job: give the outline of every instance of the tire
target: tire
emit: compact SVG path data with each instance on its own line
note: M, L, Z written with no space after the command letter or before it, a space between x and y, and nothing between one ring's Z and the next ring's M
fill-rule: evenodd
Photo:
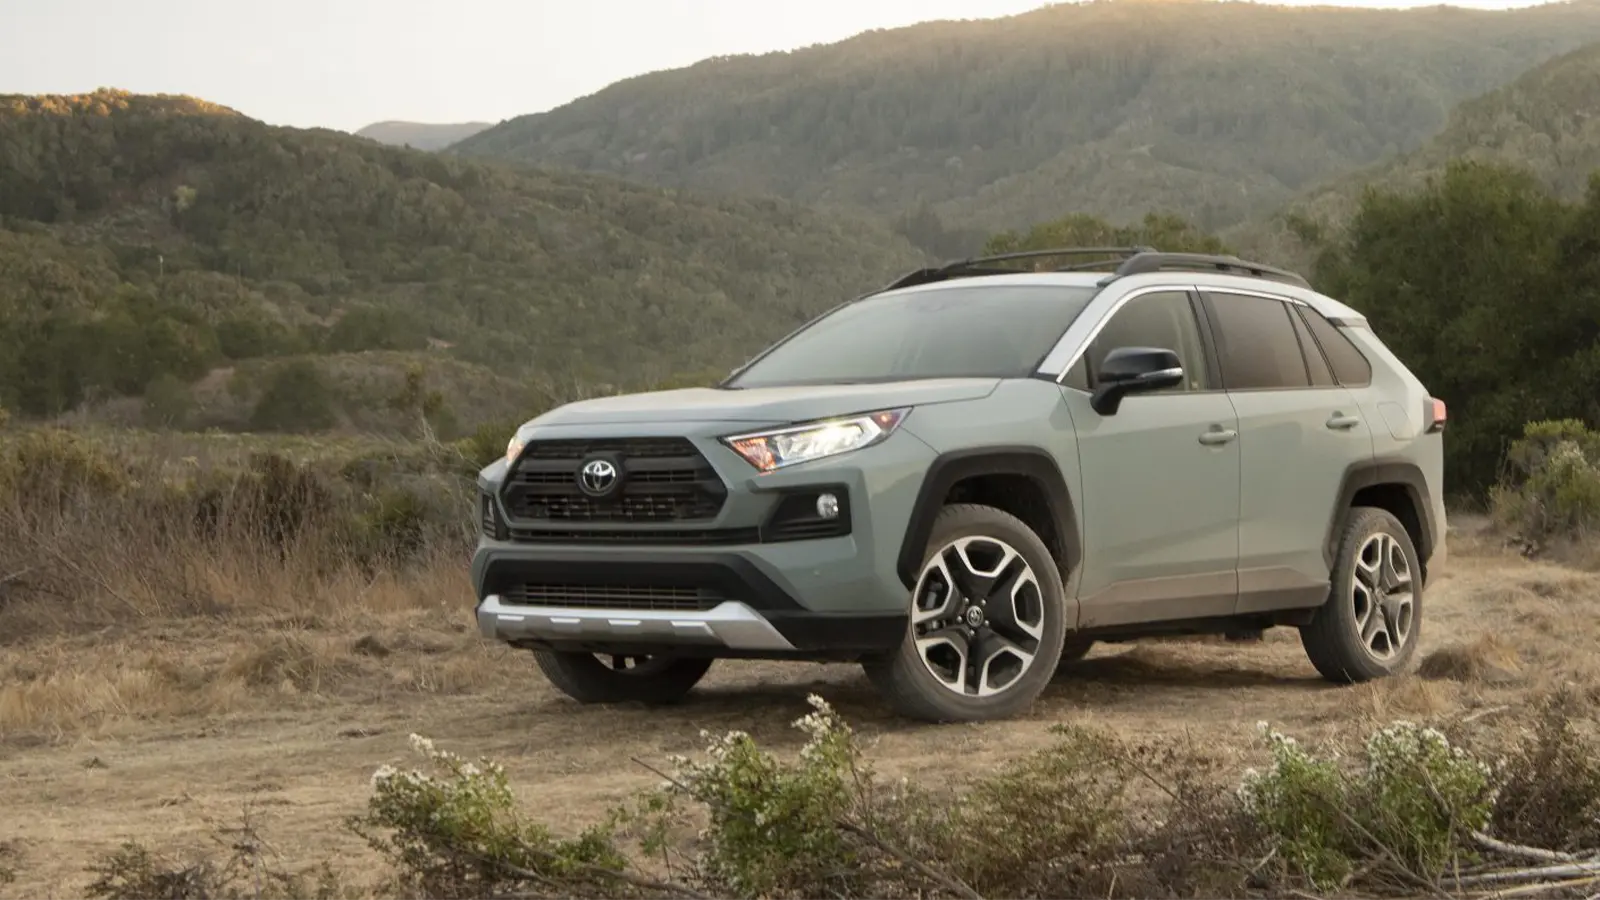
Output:
M1064 668L1082 659L1092 650L1096 643L1095 639L1073 635L1068 635L1065 640L1058 664L1058 669Z
M624 664L631 660L639 662L634 668L618 668L592 653L577 652L533 651L537 665L552 684L573 699L583 704L640 702L649 705L663 705L677 702L684 698L706 674L715 660L708 658L606 657Z
M1041 539L1016 517L993 507L961 504L944 507L934 522L917 581L907 601L912 613L902 644L889 654L864 662L865 674L897 713L913 719L937 722L968 722L1011 717L1029 706L1051 680L1060 659L1065 635L1066 602L1058 568ZM964 664L973 654L961 654L961 646L993 648L975 674ZM969 602L961 591L945 591L960 579L981 602Z
M1412 540L1397 518L1384 509L1354 506L1346 516L1332 572L1329 597L1310 623L1300 628L1302 644L1312 664L1325 679L1337 683L1359 683L1383 678L1403 670L1414 656L1420 637L1423 606L1422 569ZM1386 596L1389 602L1373 604L1370 600Z

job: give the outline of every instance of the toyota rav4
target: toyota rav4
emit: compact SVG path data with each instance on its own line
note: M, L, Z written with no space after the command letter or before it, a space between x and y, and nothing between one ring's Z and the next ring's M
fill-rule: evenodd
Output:
M1383 677L1407 665L1419 642L1425 581L1446 555L1441 453L1446 410L1373 332L1364 317L1290 272L1232 257L1093 248L1010 254L914 271L884 289L841 304L763 351L717 386L606 397L562 405L520 426L502 458L480 472L481 540L471 566L482 634L530 651L554 686L580 702L673 702L692 690L717 658L858 661L893 709L912 718L949 722L1010 716L1030 705L1059 668L1101 643L1180 634L1256 635L1273 626L1297 627L1310 662L1325 679L1349 683ZM1068 263L1041 272L1050 256Z

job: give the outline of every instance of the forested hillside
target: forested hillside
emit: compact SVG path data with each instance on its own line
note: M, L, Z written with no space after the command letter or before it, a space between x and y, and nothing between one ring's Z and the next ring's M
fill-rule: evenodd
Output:
M1559 196L1571 200L1584 196L1592 172L1600 169L1600 43L1593 43L1537 67L1507 85L1462 103L1452 112L1444 128L1414 152L1315 186L1275 215L1250 222L1231 233L1230 238L1256 253L1303 262L1315 248L1297 244L1290 221L1298 221L1300 230L1333 234L1354 214L1363 191L1370 187L1406 190L1421 188L1429 178L1441 174L1452 160L1463 159L1513 165L1532 174Z
M594 175L517 170L378 144L333 131L276 128L199 100L104 91L84 96L0 97L0 405L32 415L54 415L95 397L139 394L158 381L186 384L246 359L380 350L451 356L518 383L543 378L595 384L632 385L708 368L725 370L811 315L922 263L921 254L881 226L762 199L707 199Z
M409 147L421 150L438 150L467 138L489 127L494 123L482 122L450 123L443 124L400 121L383 121L366 126L355 132L358 136L370 138L386 144Z
M778 195L808 203L863 207L892 217L927 203L950 226L991 232L1055 218L1070 209L1130 223L1151 210L1179 213L1214 229L1275 209L1317 180L1415 148L1440 128L1454 103L1505 84L1529 68L1600 37L1600 2L1585 0L1506 12L1436 8L1404 10L1269 7L1255 3L1102 2L1054 6L1000 20L920 24L791 52L717 59L624 81L547 113L514 118L454 146L452 154L558 164L655 180L668 185Z

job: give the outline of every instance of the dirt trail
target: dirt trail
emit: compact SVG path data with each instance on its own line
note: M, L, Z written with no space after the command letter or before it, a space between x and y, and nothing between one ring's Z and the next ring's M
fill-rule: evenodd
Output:
M346 649L321 661L324 681L298 686L267 671L250 694L211 694L192 711L159 716L104 716L90 728L0 734L0 841L19 841L24 856L17 883L0 889L3 896L57 895L82 888L86 863L128 838L163 847L206 848L218 826L237 824L248 803L255 822L286 860L307 864L328 858L361 881L367 851L340 827L341 818L362 809L372 771L382 763L412 764L406 735L419 732L454 752L500 759L529 805L558 829L582 824L657 778L631 759L659 762L669 753L694 753L703 745L700 730L744 729L772 748L796 748L801 738L789 723L806 712L806 694L823 694L862 733L880 770L913 776L980 770L1050 742L1048 726L1059 721L1105 726L1126 734L1193 735L1221 755L1255 757L1253 724L1264 719L1311 740L1380 719L1435 716L1507 704L1554 679L1590 678L1600 578L1473 547L1471 535L1457 536L1449 570L1431 587L1424 616L1424 650L1488 640L1510 657L1500 677L1434 681L1412 676L1355 688L1331 687L1316 676L1292 631L1279 629L1260 643L1187 642L1103 647L1057 678L1029 715L1010 721L967 726L922 726L888 718L856 667L721 662L689 702L668 710L580 707L550 689L525 654L485 644L472 635L459 608L398 620L383 633L320 633L317 647ZM129 653L149 645L137 632L98 646L82 638L41 650L25 646L0 650L0 673L84 657ZM172 647L187 659L223 658L260 633L202 637L186 627Z

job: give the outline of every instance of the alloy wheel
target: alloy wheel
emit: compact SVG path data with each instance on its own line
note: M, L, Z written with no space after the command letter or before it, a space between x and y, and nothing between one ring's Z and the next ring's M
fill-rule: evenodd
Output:
M1007 690L1030 669L1041 646L1044 630L1044 602L1037 577L1025 558L1014 548L998 538L973 536L953 540L931 556L920 575L914 591L911 627L920 660L937 681L949 690L968 697L989 697Z
M1403 547L1391 534L1379 532L1369 536L1355 556L1351 593L1354 626L1362 646L1373 659L1383 662L1391 660L1404 648L1412 630L1415 604L1415 597L1411 567Z

